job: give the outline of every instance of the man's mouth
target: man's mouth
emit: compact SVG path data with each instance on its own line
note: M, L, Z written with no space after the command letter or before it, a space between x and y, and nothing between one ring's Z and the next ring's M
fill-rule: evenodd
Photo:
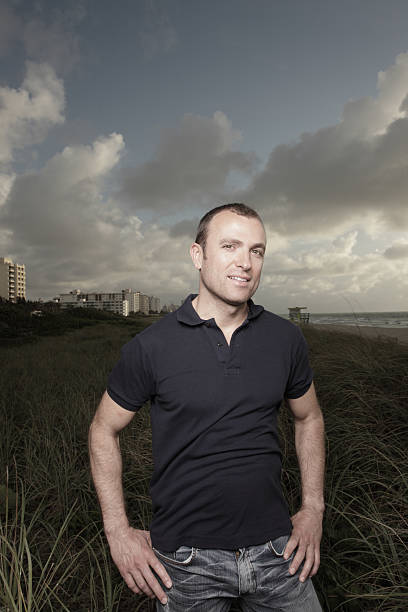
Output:
M239 276L233 275L227 277L229 278L236 281L240 282L245 283L249 282L250 278L246 277Z

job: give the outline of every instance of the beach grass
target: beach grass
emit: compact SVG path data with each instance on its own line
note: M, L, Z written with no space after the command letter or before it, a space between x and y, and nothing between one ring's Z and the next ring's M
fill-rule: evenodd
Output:
M133 612L137 610L154 610L153 602L130 591L111 562L89 469L87 446L88 427L106 384L107 375L118 358L120 347L148 322L135 320L127 326L103 322L55 337L44 337L33 343L0 348L0 417L2 425L0 450L0 611ZM326 505L321 567L314 583L324 610L404 612L408 607L407 443L408 367L408 347L392 342L310 328L304 330L309 345L316 386L325 419L327 444ZM130 519L135 527L148 530L151 514L149 484L152 468L149 410L147 406L136 414L131 424L121 435L121 447L124 460L124 485ZM299 476L293 439L293 424L287 408L282 406L280 421L283 454L283 484L291 511L295 512L299 504Z

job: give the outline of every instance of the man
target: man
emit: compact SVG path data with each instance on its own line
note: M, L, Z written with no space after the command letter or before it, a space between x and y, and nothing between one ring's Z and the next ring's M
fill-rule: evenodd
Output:
M91 466L112 557L128 586L135 592L158 598L156 610L215 612L229 610L234 598L244 611L284 610L308 612L321 611L310 577L317 573L324 506L323 497L324 447L322 415L316 398L304 337L296 326L254 304L251 299L259 284L266 245L264 226L256 211L242 204L228 204L209 211L200 222L196 239L189 252L200 276L199 294L190 296L178 310L141 332L124 346L90 428ZM154 465L150 488L154 515L148 532L129 526L124 506L118 433L148 399L150 403ZM295 439L302 480L302 507L291 519L280 488L281 462L277 429L277 412L284 397L295 418Z

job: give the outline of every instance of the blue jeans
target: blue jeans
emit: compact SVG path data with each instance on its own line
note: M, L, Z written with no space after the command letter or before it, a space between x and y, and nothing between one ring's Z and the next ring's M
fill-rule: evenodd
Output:
M237 599L242 612L284 611L289 612L321 612L321 608L310 578L303 583L299 581L301 566L295 575L291 576L288 570L295 551L287 561L283 557L284 549L289 538L287 534L267 543L235 550L210 549L181 546L176 551L170 552L153 549L172 580L172 587L168 588L159 580L169 602L164 605L156 599L156 612L186 612L193 610L200 612L225 612L229 610L233 600Z

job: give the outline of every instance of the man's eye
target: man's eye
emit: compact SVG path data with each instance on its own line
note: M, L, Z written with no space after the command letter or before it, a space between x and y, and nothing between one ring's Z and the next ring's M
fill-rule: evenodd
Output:
M259 256L263 256L263 252L262 251L257 249L253 249L253 253Z
M231 244L226 244L222 246L224 247L223 248L229 249L233 248L233 245Z

